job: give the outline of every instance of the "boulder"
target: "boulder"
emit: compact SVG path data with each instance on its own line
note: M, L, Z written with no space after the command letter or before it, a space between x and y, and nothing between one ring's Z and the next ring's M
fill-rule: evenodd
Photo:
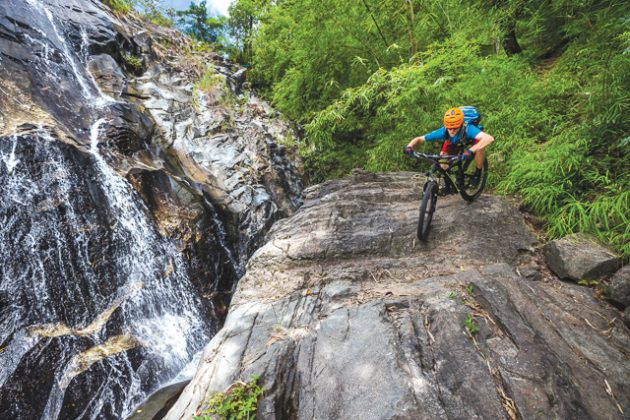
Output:
M579 233L567 236L563 238L551 241L544 246L544 253L547 264L552 271L561 279L569 279L575 281L586 279L594 280L599 279L614 273L618 266L619 260L618 255L601 245L593 238L587 235Z
M627 265L615 273L611 279L611 283L606 293L606 297L615 304L625 308L630 306L630 265Z
M630 328L630 306L626 308L623 314L624 323Z
M469 204L454 196L439 198L429 239L425 244L416 240L417 209L423 180L411 173L369 174L357 172L351 177L307 189L304 204L292 217L275 222L265 245L252 256L233 299L225 325L206 347L196 374L166 418L187 419L204 408L212 394L225 390L237 380L247 381L259 374L264 391L256 417L264 419L293 418L307 419L362 418L376 419L497 418L622 418L621 410L630 413L630 367L625 350L630 346L630 333L621 323L607 324L619 314L615 309L593 298L589 289L555 281L526 281L514 268L536 241L513 206L500 197L484 196Z

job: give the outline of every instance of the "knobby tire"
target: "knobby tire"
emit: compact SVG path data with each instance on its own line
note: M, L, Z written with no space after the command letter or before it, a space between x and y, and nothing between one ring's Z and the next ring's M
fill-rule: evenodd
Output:
M436 206L438 185L434 182L430 181L426 183L420 203L417 233L417 237L422 241L426 241L430 227L434 211Z
M487 159L484 159L480 180L478 185L474 188L468 185L470 178L470 172L467 174L467 170L473 172L475 167L474 164L474 160L466 161L460 168L460 172L458 176L458 189L463 199L470 202L474 201L484 191L488 173L488 163ZM473 164L473 168L469 167Z

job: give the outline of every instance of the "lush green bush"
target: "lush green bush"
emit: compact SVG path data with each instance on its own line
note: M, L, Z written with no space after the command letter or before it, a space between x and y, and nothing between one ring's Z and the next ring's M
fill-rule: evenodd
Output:
M131 54L127 53L123 53L122 57L125 64L132 69L136 71L140 70L142 67L142 63L141 59Z
M219 393L211 397L203 411L202 415L194 416L192 420L209 420L213 419L230 420L253 419L256 413L258 400L263 393L263 389L258 384L259 376L254 376L250 382L246 383L242 382L238 382L232 385L229 390L223 393Z
M510 157L515 145L536 143L528 131L553 123L553 118L535 101L536 93L531 88L536 79L526 62L519 58L506 58L499 60L493 57L481 57L477 46L460 38L434 44L426 51L415 56L411 63L388 70L381 69L373 74L365 84L345 91L341 98L317 115L307 127L307 140L312 144L305 154L334 149L347 138L358 139L365 148L366 161L346 161L349 167L344 168L346 172L354 166L361 166L374 171L396 170L407 166L401 151L411 138L439 127L444 110L453 106L452 99L457 98L459 104L475 104L482 112L485 118L482 122L497 139L492 158L495 169L495 177L500 174L497 162L504 162ZM321 173L310 170L315 180L321 180ZM429 147L438 148L438 144Z

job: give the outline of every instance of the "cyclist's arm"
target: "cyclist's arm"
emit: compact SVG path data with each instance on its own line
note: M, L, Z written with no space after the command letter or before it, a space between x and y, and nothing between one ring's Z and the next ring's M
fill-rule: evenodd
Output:
M478 143L474 145L469 148L472 152L476 152L483 149L489 145L494 141L493 137L487 133L481 131L475 136L475 140L478 140Z
M443 127L429 133L415 138L410 141L407 147L414 147L416 144L421 143L442 140L445 138L445 128Z
M412 139L407 146L407 147L411 147L413 148L416 144L420 143L424 143L426 141L425 136L420 136Z

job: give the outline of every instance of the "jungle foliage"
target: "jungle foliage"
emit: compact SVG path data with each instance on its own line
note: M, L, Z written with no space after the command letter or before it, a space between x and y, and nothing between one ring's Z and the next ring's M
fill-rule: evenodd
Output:
M630 117L630 3L622 1L572 0L477 0L473 2L412 0L237 0L230 9L230 29L238 36L240 61L254 65L248 77L284 114L306 126L307 135L300 148L312 183L344 175L355 166L374 171L412 169L411 163L402 156L402 148L413 137L440 127L444 110L455 105L476 105L483 115L482 125L497 139L490 149L491 184L498 193L518 194L529 209L544 218L550 238L576 231L590 231L612 244L625 255L630 257Z

